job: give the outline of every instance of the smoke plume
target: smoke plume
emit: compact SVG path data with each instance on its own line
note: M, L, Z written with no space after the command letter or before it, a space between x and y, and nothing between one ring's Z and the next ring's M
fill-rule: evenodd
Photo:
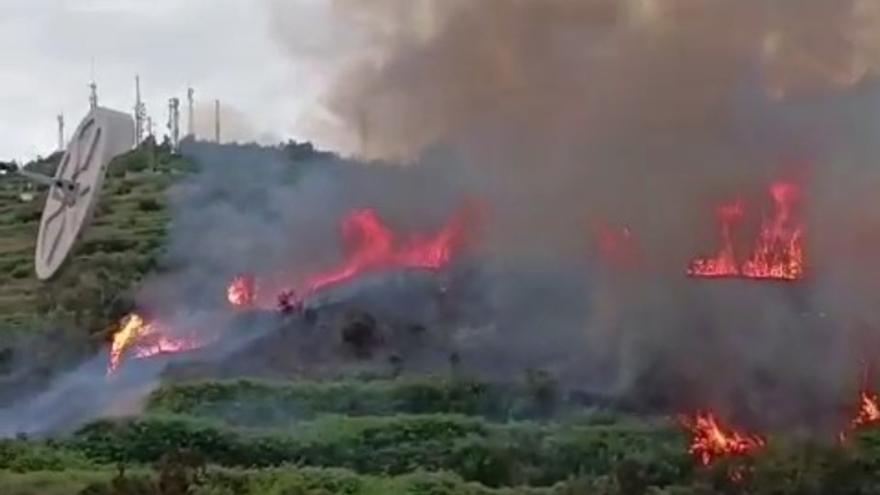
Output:
M345 159L296 146L266 148L189 143L183 148L201 169L173 189L170 239L161 270L143 284L137 305L168 326L222 343L226 351L209 359L235 369L233 356L242 351L271 368L285 359L303 367L342 363L336 308L349 306L377 316L374 340L412 369L433 371L451 361L463 372L503 379L530 368L548 369L568 386L615 397L633 407L667 411L712 408L762 426L826 428L855 397L863 371L879 364L880 286L880 174L872 163L878 158L880 42L880 8L872 0L482 0L337 0L329 4L328 29L309 42L289 24L298 14L292 2L268 1L272 33L283 53L333 80L316 119L334 141L357 144L359 159ZM255 275L259 291L273 295L335 265L347 255L340 224L351 211L369 207L402 237L423 237L438 230L461 205L476 201L484 212L466 250L430 284L404 277L360 279L313 302L317 318L238 315L225 302L226 285L240 272ZM741 258L754 248L761 222L774 213L769 187L778 180L798 185L804 197L797 213L805 225L806 277L794 282L692 279L685 274L691 260L718 249L717 207L733 199L743 201L745 218L732 241ZM254 355L253 341L274 335L273 339ZM155 383L155 369L138 383Z
M492 206L484 247L492 259L515 265L529 263L568 264L586 258L595 239L590 226L598 222L627 227L636 237L643 260L636 274L584 274L593 283L583 333L583 362L604 361L611 373L589 372L580 378L586 383L666 403L714 406L776 424L834 407L850 393L877 337L876 291L878 264L871 248L880 214L874 190L879 176L870 166L877 156L875 117L878 94L874 79L880 69L880 10L875 2L855 0L809 0L800 2L695 0L402 1L362 2L340 0L332 4L340 30L359 51L327 61L344 67L324 102L364 157L417 162L431 149L456 157L447 174ZM804 189L810 276L800 284L687 280L682 273L689 260L716 243L715 206L732 197L746 198L752 220L771 209L766 190L774 179L796 182ZM289 54L298 53L282 19L291 14L289 3L273 2L274 35ZM535 342L556 339L560 330L552 324L533 328ZM531 310L553 322L552 313L542 297L530 302Z

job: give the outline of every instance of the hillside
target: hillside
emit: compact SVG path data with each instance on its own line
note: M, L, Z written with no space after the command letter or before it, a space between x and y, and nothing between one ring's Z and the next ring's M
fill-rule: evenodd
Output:
M172 156L161 146L152 151L146 147L118 158L111 164L94 219L57 277L47 283L37 280L33 270L33 254L46 191L12 175L0 176L0 330L4 334L2 358L5 362L21 361L19 341L40 338L45 344L38 358L48 372L76 361L104 343L108 327L131 308L130 290L157 265L169 216L165 208L164 194L169 185L190 167L182 158ZM61 155L57 154L28 166L45 173L52 173Z
M238 318L242 327L271 319L277 330L233 356L207 366L170 366L143 403L122 403L84 425L43 438L0 439L0 493L12 495L461 495L552 495L877 494L875 479L880 466L880 438L877 430L850 431L845 441L772 435L755 440L723 428L704 442L723 437L707 467L698 459L680 418L644 414L634 415L563 388L551 372L533 369L497 380L468 376L454 354L445 362L444 334L434 338L424 327L403 329L405 343L444 354L437 368L402 372L406 363L396 354L352 358L357 365L372 360L379 363L367 373L353 372L308 379L291 371L318 347L301 344L297 336L335 342L337 332L316 333L307 316L281 317L274 311L254 311ZM174 157L161 147L154 154L144 148L113 162L95 219L59 278L45 283L33 278L31 256L43 197L22 201L20 194L32 191L16 177L0 177L3 201L0 216L0 326L5 337L0 358L5 402L14 402L24 385L39 388L53 375L105 347L114 323L132 309L132 295L145 277L161 271L172 220L166 194L175 181L212 165ZM284 151L291 164L316 157L309 145L291 145ZM271 361L277 378L248 376L247 362ZM58 156L33 165L49 172ZM105 385L102 367L91 385ZM756 454L743 446L748 440L760 446Z

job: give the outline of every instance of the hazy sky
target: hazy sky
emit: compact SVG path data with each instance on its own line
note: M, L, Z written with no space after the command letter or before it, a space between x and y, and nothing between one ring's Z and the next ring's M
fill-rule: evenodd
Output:
M254 138L271 141L287 138L316 138L302 121L307 114L314 121L316 102L326 83L326 74L311 67L306 54L300 63L273 38L269 26L272 10L265 7L265 0L0 0L0 159L26 159L55 150L57 139L56 114L65 113L68 135L88 109L88 88L93 60L101 105L131 112L134 101L134 74L141 75L142 93L158 134L165 132L168 97L178 96L184 103L188 84L196 88L196 101L208 108L215 97L232 107L226 128L228 138ZM324 28L330 21L326 0L285 0L297 14L284 20L306 45L312 40L327 40ZM205 118L198 127L211 125ZM232 119L240 111L245 118ZM185 127L185 107L181 125Z

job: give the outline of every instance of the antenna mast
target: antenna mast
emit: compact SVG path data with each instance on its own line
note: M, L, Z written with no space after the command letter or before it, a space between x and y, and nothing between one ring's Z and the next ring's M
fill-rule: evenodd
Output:
M220 101L218 98L215 102L215 116L214 114L215 120L215 142L219 143L220 141L221 124L220 119Z
M65 147L64 146L64 117L62 112L57 115L58 131L58 151L63 151Z
M93 57L91 65L91 81L89 85L90 90L89 103L92 110L96 109L98 105L97 86L95 79L95 63Z
M140 82L139 75L135 75L136 100L134 108L135 126L135 141L134 146L138 147L143 140L146 111L145 105L141 99Z
M194 130L194 89L190 86L187 91L188 111L187 134L188 136L193 137L195 133Z
M179 106L180 102L178 98L174 97L169 99L169 115L168 128L170 133L171 147L172 152L176 153L179 148Z

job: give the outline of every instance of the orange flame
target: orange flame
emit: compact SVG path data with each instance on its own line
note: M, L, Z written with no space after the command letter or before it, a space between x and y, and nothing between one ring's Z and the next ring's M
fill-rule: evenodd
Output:
M772 218L763 222L756 247L751 257L743 264L742 271L745 277L757 279L796 280L803 278L805 265L804 252L802 244L803 227L794 220L793 211L800 198L800 191L795 184L780 182L772 185L770 192L776 207Z
M880 397L876 394L863 390L860 394L860 398L857 411L855 416L851 421L847 429L841 432L839 436L841 441L846 441L849 432L860 430L880 424Z
M689 451L701 465L707 466L719 458L744 456L762 448L766 445L765 439L759 436L741 433L721 425L715 415L710 412L699 412L692 418L686 418L682 420L683 425L688 429L692 436Z
M227 299L232 306L238 308L245 308L249 307L254 303L256 294L254 278L248 275L239 275L233 279L227 289Z
M856 429L880 423L880 396L863 390L860 395L860 401L858 415L852 420L852 427Z
M333 269L307 277L301 289L282 291L277 298L277 307L283 312L294 311L302 306L301 294L313 294L330 287L345 283L364 273L374 273L395 268L409 268L429 270L440 270L451 262L455 253L465 243L476 209L471 207L461 209L440 231L431 236L414 236L401 241L382 220L374 209L363 209L355 210L344 218L341 225L341 235L347 251L342 262ZM252 276L242 275L235 278L227 289L227 298L232 306L238 308L251 306L256 303L256 284Z
M708 278L717 277L728 277L741 275L737 265L737 261L734 253L732 232L733 228L744 217L744 206L740 200L731 203L722 205L718 209L717 214L721 227L721 238L722 246L717 255L711 258L700 258L693 260L687 271L687 275Z
M743 208L740 202L723 205L719 210L718 215L721 228L722 249L714 258L699 258L691 262L687 270L687 275L701 278L740 277L759 280L778 280L791 281L803 279L805 269L805 256L803 246L804 229L795 217L795 209L800 200L800 189L794 184L786 182L777 182L770 186L770 195L774 203L774 211L772 216L763 220L753 253L739 266L734 252L732 230L743 216Z
M148 328L142 317L136 314L131 314L122 319L120 329L114 334L110 352L110 360L108 370L109 373L113 373L118 370L124 354L140 337Z
M156 323L147 323L139 314L131 314L121 320L120 329L114 334L111 346L107 374L115 374L121 366L125 357L130 354L139 359L168 354L173 354L195 350L203 346L197 340L171 337Z
M396 267L438 270L450 264L454 252L464 242L470 210L462 210L445 225L443 229L432 237L414 237L400 243L392 231L382 221L374 209L362 209L354 212L344 219L342 226L342 236L348 248L348 254L340 266L328 272L310 277L306 284L306 292L313 293L327 287L346 282L363 273L374 272Z

